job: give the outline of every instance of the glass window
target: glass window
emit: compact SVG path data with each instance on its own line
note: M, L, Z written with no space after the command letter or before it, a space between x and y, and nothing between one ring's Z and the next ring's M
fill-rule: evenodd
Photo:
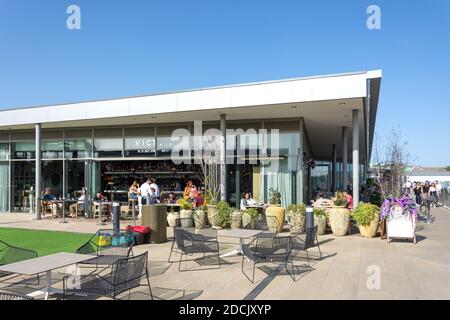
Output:
M95 139L94 143L95 151L95 157L101 158L108 157L122 157L123 140L120 138L97 138L99 139Z
M0 143L0 160L9 160L10 158L10 156L9 143Z
M45 188L51 188L52 194L59 198L63 196L63 161L43 161L41 171L42 169L42 181L41 179L42 186L42 190L45 190Z
M43 141L42 144L41 148L42 154L42 159L58 159L63 158L63 141L59 140L55 141Z
M66 139L65 144L65 155L67 159L68 159L91 158L92 154L92 139Z
M172 150L183 141L183 138L179 139L175 139L172 142L172 134L174 134L175 130L182 130L179 134L187 135L186 140L187 144L189 144L189 139L190 133L187 125L181 125L177 127L157 127L157 156L172 156ZM186 146L187 149L190 146Z
M15 142L11 143L11 153L12 159L34 159L35 157L35 142L33 141L26 141L24 142Z
M7 162L0 162L0 213L4 213L9 211L9 162L5 161Z
M35 182L35 161L18 161L16 162L11 162L11 184L12 206L12 211L17 212L22 212L29 211L30 198L30 194L34 188Z

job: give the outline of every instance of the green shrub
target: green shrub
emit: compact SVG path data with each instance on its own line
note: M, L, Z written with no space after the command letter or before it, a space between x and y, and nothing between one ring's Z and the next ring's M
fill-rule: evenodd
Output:
M380 207L377 206L369 203L361 203L357 208L353 210L352 215L352 216L356 221L359 227L360 226L369 226L376 216L378 216L380 212Z
M344 207L348 205L348 203L345 196L343 192L336 192L335 196L332 200L335 206L340 207Z
M231 219L231 215L233 211L233 207L232 209L229 204L225 201L219 201L216 206L218 211L218 214L222 222L222 225L225 226L229 224Z
M281 193L277 190L273 188L270 188L269 191L269 204L272 205L280 205L281 203Z
M180 204L180 209L183 210L191 210L192 208L192 204L186 200L185 199L181 199L177 202Z
M319 217L326 217L326 215L327 215L325 210L320 208L315 208L314 211L314 216Z

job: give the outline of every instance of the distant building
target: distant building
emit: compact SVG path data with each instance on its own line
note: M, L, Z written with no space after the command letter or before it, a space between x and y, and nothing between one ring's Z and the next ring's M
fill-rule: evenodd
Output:
M433 182L437 180L442 184L450 188L450 171L447 171L446 168L436 167L431 167L411 166L406 169L405 180L413 182L423 182L428 181Z

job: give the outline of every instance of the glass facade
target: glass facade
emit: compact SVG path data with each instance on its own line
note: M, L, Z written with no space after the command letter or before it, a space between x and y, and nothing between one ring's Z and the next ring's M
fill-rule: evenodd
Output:
M83 188L87 188L91 196L110 187L108 181L114 187L125 189L132 179L136 179L140 183L149 176L157 176L161 185L169 190L180 184L182 189L187 179L195 179L199 184L198 168L190 169L188 164L170 167L168 163L174 147L180 142L171 138L174 130L181 129L186 133L193 133L193 124L129 127L113 127L105 129L68 129L47 133L44 128L42 135L42 190L49 186L55 195L75 197L79 196ZM299 168L303 163L298 155L301 138L298 121L251 121L243 123L229 121L226 128L235 130L236 139L227 139L227 157L235 161L227 166L227 196L232 205L237 206L244 192L252 192L256 201L265 202L269 201L269 189L276 189L282 194L282 206L302 202L299 198L300 174ZM0 212L13 211L29 211L29 195L35 187L35 147L34 134L30 132L10 134L11 142L0 142ZM331 163L316 161L316 168L309 172L305 168L303 180L305 198L313 195L316 189L327 191L331 189ZM203 134L209 129L219 129L219 122L212 122L203 126ZM338 165L338 185L342 184L342 165ZM276 143L279 147L279 153L271 153L270 149ZM279 133L278 139L272 139L271 133ZM351 164L349 164L349 182L351 182ZM203 142L205 147L208 138L204 137ZM192 147L193 138L188 139Z

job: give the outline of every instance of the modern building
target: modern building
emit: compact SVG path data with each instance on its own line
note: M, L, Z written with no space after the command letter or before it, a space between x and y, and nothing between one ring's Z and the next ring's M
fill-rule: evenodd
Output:
M352 184L356 203L360 184L364 182L372 147L382 73L378 70L371 71L245 84L127 98L6 110L0 111L0 212L39 211L39 201L33 201L33 197L48 186L59 196L74 195L84 189L89 196L99 191L106 191L120 199L120 192L126 199L126 191L133 180L143 181L144 177L155 176L163 191L183 188L189 178L201 184L201 170L197 164L173 164L171 156L174 146L172 135L177 128L194 134L194 121L202 120L202 132L216 127L224 138L219 140L229 158L240 158L240 163L226 164L221 169L222 196L235 205L243 191L250 191L257 200L266 201L270 187L281 191L283 204L308 202L314 190L333 191ZM226 129L240 129L235 138L247 140L245 157L230 149L234 142L225 138ZM268 132L270 142L276 136L280 147L277 153L260 152L265 148L261 133ZM275 173L266 174L267 160L279 160L279 167ZM259 149L256 154L251 149Z

